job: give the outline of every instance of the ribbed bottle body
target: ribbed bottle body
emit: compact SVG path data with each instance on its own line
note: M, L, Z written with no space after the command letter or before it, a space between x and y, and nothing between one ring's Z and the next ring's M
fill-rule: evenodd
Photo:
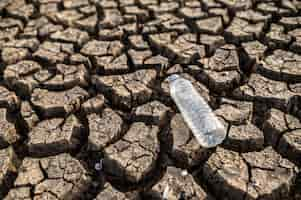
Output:
M191 83L191 82L187 80L176 75L171 75L175 77L170 77L170 93L172 98L176 104L182 115L185 121L198 141L203 147L208 148L216 146L224 140L226 136L226 132L225 128L215 115L210 107L204 99L200 95Z

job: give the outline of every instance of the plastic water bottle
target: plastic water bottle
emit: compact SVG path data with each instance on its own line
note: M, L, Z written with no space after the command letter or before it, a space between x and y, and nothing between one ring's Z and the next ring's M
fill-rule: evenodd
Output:
M222 123L218 119L215 115L210 107L206 102L200 95L194 87L190 81L183 78L175 74L168 77L169 84L170 88L170 94L172 98L176 104L182 115L184 120L196 138L200 145L206 148L214 147L221 143L225 139L226 135L226 130Z

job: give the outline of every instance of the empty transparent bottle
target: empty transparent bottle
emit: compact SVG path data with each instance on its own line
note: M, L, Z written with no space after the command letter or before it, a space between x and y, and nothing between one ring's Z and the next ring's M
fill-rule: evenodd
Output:
M170 88L170 93L172 98L176 104L182 115L185 121L200 144L202 146L206 148L214 147L221 143L226 138L226 132L225 128L215 115L210 107L206 102L200 95L194 87L190 81L183 78L175 74L168 77L169 84Z

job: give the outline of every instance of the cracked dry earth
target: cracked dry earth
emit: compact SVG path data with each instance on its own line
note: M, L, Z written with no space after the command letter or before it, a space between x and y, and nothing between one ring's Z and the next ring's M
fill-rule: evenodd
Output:
M297 0L0 0L0 200L147 200L188 200L301 200L301 2ZM196 141L170 97L166 77L177 72L192 82L227 129L227 137L221 146L210 149L202 148ZM101 171L94 167L101 162Z

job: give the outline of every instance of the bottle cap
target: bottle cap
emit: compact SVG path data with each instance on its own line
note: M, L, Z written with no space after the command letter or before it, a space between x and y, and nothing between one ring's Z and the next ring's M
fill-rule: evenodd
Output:
M168 82L172 82L177 79L181 77L177 74L173 74L169 76L168 75L167 80Z

